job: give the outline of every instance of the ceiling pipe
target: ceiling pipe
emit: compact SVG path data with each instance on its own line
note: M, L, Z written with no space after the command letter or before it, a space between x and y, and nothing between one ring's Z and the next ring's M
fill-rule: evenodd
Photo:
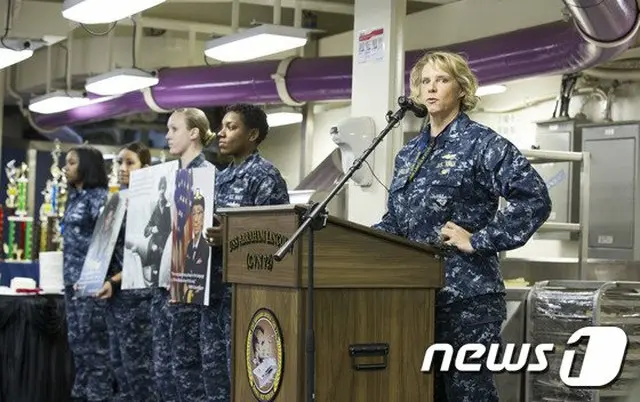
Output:
M291 97L296 102L346 100L351 99L352 71L352 56L286 59L282 61L262 61L237 64L162 69L159 73L160 84L145 92L133 92L111 100L78 108L57 114L38 116L36 120L40 126L55 127L87 123L150 110L162 113L178 107L204 107L221 106L238 102L257 103L281 103ZM580 71L612 59L629 48L638 29L638 6L635 0L564 0L575 19L573 23L559 22L525 29L496 36L444 47L448 50L464 53L482 85L486 85L545 74L562 74ZM407 85L411 67L427 50L418 50L405 53L405 82ZM279 80L276 72L287 79Z

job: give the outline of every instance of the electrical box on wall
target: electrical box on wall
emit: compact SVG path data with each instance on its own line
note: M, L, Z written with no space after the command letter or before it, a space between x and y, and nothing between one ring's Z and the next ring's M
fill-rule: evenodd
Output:
M584 126L582 132L582 149L590 153L591 163L589 201L589 258L640 261L640 122L624 122L613 124Z
M548 222L568 223L579 223L579 212L580 166L572 162L554 162L533 165L547 185L552 202L552 210L549 217ZM581 148L581 127L587 122L582 120L566 119L557 119L549 121L538 122L536 130L536 140L534 148L547 151L580 152ZM544 239L569 240L577 238L577 234L566 232L543 232L535 234L537 238Z

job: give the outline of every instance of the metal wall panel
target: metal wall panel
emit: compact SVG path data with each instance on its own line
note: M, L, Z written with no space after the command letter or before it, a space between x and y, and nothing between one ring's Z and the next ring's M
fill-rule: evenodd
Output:
M534 164L534 168L539 172L547 185L552 202L552 210L548 222L579 223L579 176L580 168L571 162L552 162L554 163ZM538 122L536 132L536 148L547 151L581 152L581 133L580 124L585 123L577 120L554 120L550 121ZM566 232L548 232L536 234L536 238L564 240L576 239L576 235Z
M640 177L638 169L640 152L640 123L620 123L615 125L583 127L583 149L591 154L592 167L591 178L590 205L589 258L595 258L629 260L640 260Z

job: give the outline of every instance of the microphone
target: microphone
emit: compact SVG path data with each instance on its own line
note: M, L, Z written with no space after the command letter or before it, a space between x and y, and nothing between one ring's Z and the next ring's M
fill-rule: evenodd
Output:
M426 117L428 113L427 109L424 105L418 104L409 98L404 96L398 97L398 103L401 108L413 112L416 117L421 118Z

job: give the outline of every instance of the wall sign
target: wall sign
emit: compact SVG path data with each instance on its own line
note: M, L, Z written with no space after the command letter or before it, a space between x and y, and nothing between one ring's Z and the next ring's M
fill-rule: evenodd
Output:
M358 34L358 46L357 57L358 63L364 63L383 60L385 51L384 40L384 28L377 28L375 29L360 31Z

